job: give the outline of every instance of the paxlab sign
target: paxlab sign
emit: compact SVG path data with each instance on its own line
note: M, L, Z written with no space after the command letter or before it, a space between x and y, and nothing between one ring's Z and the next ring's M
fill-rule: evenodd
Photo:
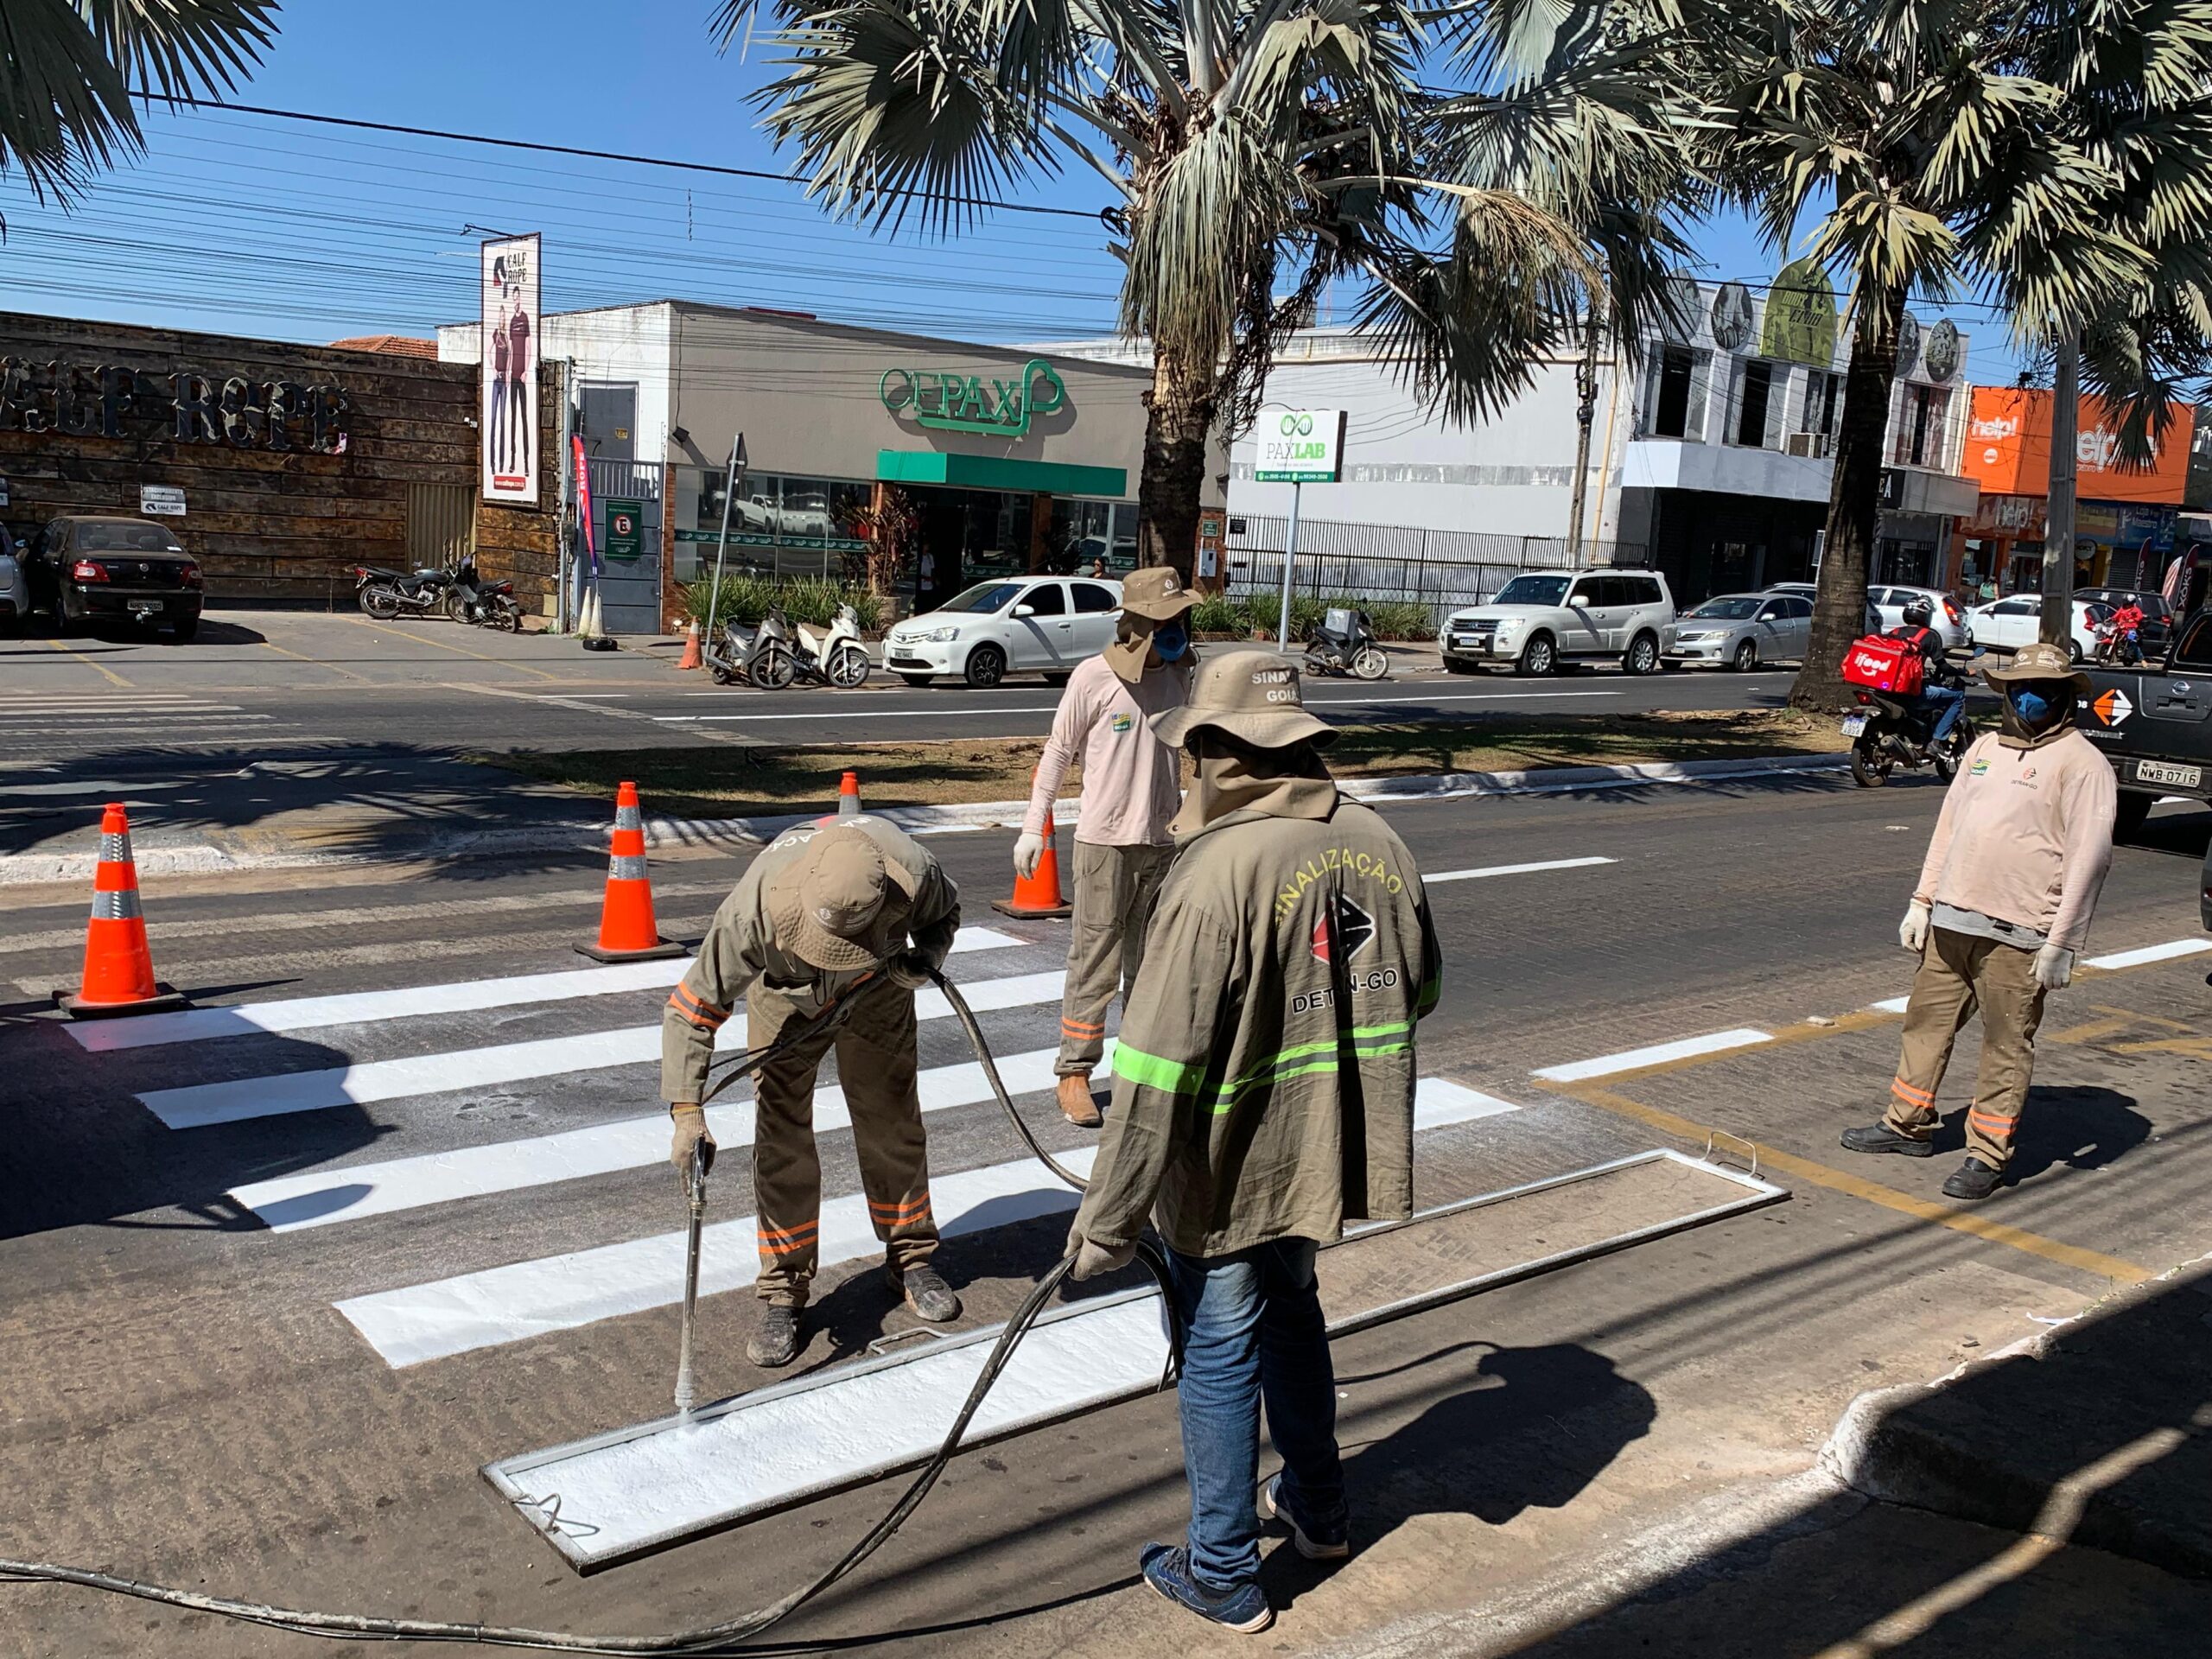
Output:
M1346 416L1343 410L1265 410L1256 422L1257 449L1254 474L1255 481L1334 483L1340 480Z

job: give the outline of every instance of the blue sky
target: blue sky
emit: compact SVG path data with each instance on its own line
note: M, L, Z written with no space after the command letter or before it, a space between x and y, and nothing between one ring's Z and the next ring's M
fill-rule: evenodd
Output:
M149 156L102 181L74 213L35 204L17 181L0 183L10 235L0 251L1 303L34 310L302 340L379 332L417 333L474 315L473 226L545 232L545 303L552 310L667 296L806 309L830 318L979 338L1029 339L1111 331L1117 270L1097 226L1082 219L1000 212L952 241L878 235L833 223L792 187L325 129L229 112L148 116ZM717 54L706 35L710 0L630 0L623 6L410 0L366 6L296 0L281 14L278 41L240 102L779 172L790 165L768 145L746 96L767 78L764 53ZM1759 280L1778 264L1740 220L1707 227L1704 274ZM1104 188L1073 172L1027 190L1027 200L1091 211L1105 204ZM1986 359L1999 331L1962 317Z

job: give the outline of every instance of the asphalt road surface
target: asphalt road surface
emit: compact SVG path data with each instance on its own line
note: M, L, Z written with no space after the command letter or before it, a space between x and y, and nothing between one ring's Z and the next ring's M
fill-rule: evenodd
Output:
M1624 1645L1588 1639L1575 1653L1815 1654L1997 1554L2002 1536L1857 1510L1847 1526L1789 1497L1840 1408L1859 1389L1932 1376L2072 1313L2104 1290L2211 1249L2212 1112L2195 879L2205 817L2166 809L2117 861L2081 983L2051 1003L2015 1190L1963 1217L1935 1192L1956 1160L1851 1160L1835 1134L1882 1109L1908 971L1893 937L1941 793L1918 781L1875 792L1804 778L1716 788L1397 805L1388 812L1425 871L1447 955L1443 1005L1420 1033L1419 1071L1473 1102L1419 1132L1416 1201L1433 1205L1660 1147L1701 1154L1707 1126L1758 1144L1790 1201L1372 1330L1337 1347L1356 1557L1328 1573L1270 1546L1276 1651L1340 1654L1542 1652L1528 1621L1568 1632L1636 1612L1637 1586L1591 1565L1619 1558L1741 1592L1717 1633L1657 1612ZM206 1012L162 1026L64 1027L44 1007L82 940L82 892L16 889L0 939L9 1158L0 1161L0 1549L290 1604L622 1633L698 1625L761 1603L835 1556L890 1500L869 1486L580 1580L483 1484L481 1464L664 1413L677 1329L668 1248L682 1213L657 1122L658 987L543 980L581 969L602 867L582 858L294 879L277 872L148 884L156 964ZM1154 1397L1014 1439L959 1460L913 1528L786 1633L794 1640L973 1656L1239 1652L1135 1583L1138 1545L1175 1535L1185 1515L1173 1402ZM1058 1249L1067 1209L974 1084L951 1020L924 1021L920 1052L945 1268L978 1324L1002 1317ZM1089 1144L1055 1120L1047 1091L1066 924L1006 921L983 906L1008 886L1008 837L978 832L931 840L966 895L969 947L952 963L1048 1145ZM1990 1652L1988 1619L2075 1655L2183 1650L2212 1605L2151 1568L2063 1551L1912 1647L1917 1656ZM0 1648L32 1655L291 1656L327 1646L63 1590L0 1586ZM732 1286L702 1300L704 1394L747 1389L749 1154L733 1122L709 1198ZM824 1265L804 1366L846 1359L906 1328L864 1239ZM741 864L709 855L655 857L664 931L695 938ZM850 1134L820 1137L828 1205L857 1202ZM1970 1092L1971 1033L1942 1103L1955 1118ZM1718 1510L1717 1542L1683 1518Z

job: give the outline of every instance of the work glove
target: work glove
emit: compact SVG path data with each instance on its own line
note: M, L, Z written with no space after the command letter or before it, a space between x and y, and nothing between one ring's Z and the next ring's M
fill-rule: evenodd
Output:
M917 949L909 949L893 957L885 965L884 974L896 986L910 991L924 988L933 982L931 969L936 965L927 953Z
M2033 973L2037 984L2046 991L2065 988L2071 982L2076 955L2072 950L2047 943L2038 951L2033 964Z
M715 1141L707 1128L704 1108L699 1104L677 1104L671 1107L673 1128L670 1161L681 1177L688 1181L695 1148L704 1148L704 1167L710 1170L715 1152Z
M1016 874L1025 880L1033 877L1043 855L1045 842L1041 834L1025 831L1018 836L1014 853L1014 865Z
M1084 1233L1079 1222L1071 1229L1065 1254L1075 1260L1071 1277L1080 1281L1126 1267L1135 1257L1135 1242L1113 1247L1092 1242Z
M1898 938L1902 948L1916 954L1923 951L1926 944L1933 907L1927 902L1915 898L1910 903L1898 929Z

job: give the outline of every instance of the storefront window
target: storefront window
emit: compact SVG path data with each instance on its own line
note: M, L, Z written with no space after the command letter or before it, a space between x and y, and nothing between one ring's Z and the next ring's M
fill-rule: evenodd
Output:
M1056 497L1053 502L1052 542L1054 564L1064 572L1090 572L1095 562L1103 560L1108 575L1120 576L1135 567L1137 511L1135 505Z
M868 482L749 472L742 480L740 497L729 515L727 569L779 576L818 576L838 572L844 555L862 548L856 518L872 502L874 486ZM722 469L678 467L676 486L677 523L675 573L678 581L696 581L711 566L720 541L727 476Z

